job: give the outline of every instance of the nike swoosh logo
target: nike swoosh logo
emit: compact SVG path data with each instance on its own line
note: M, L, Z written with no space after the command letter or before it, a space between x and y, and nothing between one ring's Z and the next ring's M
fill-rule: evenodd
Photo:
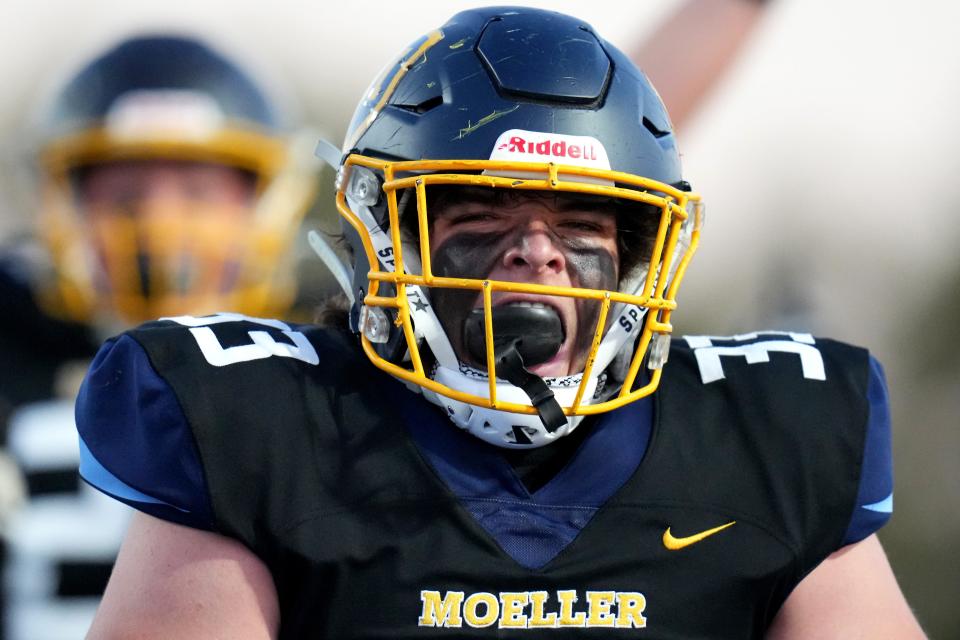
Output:
M723 525L694 534L689 536L677 538L672 535L670 526L667 528L662 537L663 545L669 550L676 551L701 541L725 529L734 525L737 521L732 521Z

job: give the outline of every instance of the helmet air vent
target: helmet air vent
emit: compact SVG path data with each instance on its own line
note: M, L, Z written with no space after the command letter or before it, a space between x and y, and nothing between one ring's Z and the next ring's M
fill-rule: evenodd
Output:
M670 134L670 131L664 130L659 129L651 120L646 117L643 117L642 122L643 126L656 138L661 138L666 136Z
M411 105L405 104L394 104L391 106L405 111L419 115L422 115L444 104L442 95L436 95L418 104Z

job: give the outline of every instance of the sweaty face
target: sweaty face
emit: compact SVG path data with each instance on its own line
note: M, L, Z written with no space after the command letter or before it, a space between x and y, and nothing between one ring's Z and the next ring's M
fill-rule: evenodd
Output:
M431 224L430 231L433 271L438 276L484 279L615 291L619 280L616 213L609 207L593 207L588 199L535 192L505 192L489 189L467 189L455 197L439 197L430 208ZM494 292L492 302L494 307L505 305L547 305L557 312L564 328L565 338L556 356L530 369L542 377L564 376L582 371L597 322L600 306L598 302L567 297L534 295L526 293ZM463 324L470 311L482 307L482 297L472 290L432 289L433 304L442 324L461 360L483 368L483 363L472 362L463 344Z

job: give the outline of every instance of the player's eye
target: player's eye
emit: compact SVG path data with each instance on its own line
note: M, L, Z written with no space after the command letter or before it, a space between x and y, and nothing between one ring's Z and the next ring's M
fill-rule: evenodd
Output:
M600 233L604 228L599 224L587 221L573 220L571 221L566 221L561 224L563 228L576 231L591 232L595 232Z
M453 226L457 226L495 222L503 217L487 210L481 210L479 211L471 211L456 213L446 217L449 224Z
M577 216L563 219L558 223L558 227L563 231L580 235L597 236L604 236L616 234L616 224L614 219L609 216Z

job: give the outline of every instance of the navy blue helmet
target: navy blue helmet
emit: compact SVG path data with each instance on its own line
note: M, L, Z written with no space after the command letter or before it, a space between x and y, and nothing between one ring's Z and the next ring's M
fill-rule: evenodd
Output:
M337 202L353 252L355 304L351 322L375 365L422 388L426 396L443 407L457 425L494 444L510 447L539 446L571 431L583 415L613 409L652 392L658 381L678 285L699 236L701 201L683 180L676 141L667 112L647 77L622 53L581 20L558 13L525 7L495 7L464 11L410 45L369 87L355 113L344 141ZM616 203L621 261L617 283L597 289L500 283L475 273L451 273L431 264L431 206L457 188L498 192L545 192ZM536 381L509 363L504 344L514 345L529 365L535 351L531 334L556 330L561 341L568 330L549 318L550 296L595 301L594 323L585 332L590 351L583 371L559 380ZM486 301L505 291L543 297L547 309L498 311ZM440 301L467 295L474 307L469 323L451 322ZM474 366L467 363L463 354L472 348ZM643 361L653 373L637 375Z

